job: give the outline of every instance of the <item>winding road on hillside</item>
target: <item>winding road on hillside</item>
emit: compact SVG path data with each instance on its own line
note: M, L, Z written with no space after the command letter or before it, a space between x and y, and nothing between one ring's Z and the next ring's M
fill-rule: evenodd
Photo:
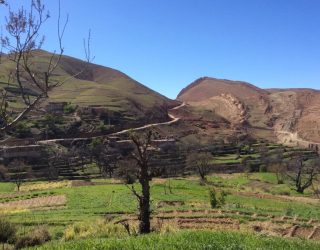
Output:
M83 138L73 138L59 139L41 140L37 142L40 144L48 144L60 142L71 141L82 140L91 138L91 139L95 138L99 138L105 136L115 136L124 134L130 132L134 131L138 131L153 127L164 125L170 125L175 123L179 121L181 119L169 113L172 110L177 110L185 106L186 105L183 101L183 103L173 108L168 110L168 116L169 116L171 120L166 122L157 123L147 124L143 126L140 127L127 129L117 132L106 135L98 136Z
M182 104L171 109L168 111L168 115L171 119L171 121L164 122L158 123L148 124L141 127L133 128L128 129L124 130L114 133L110 134L113 135L119 135L124 134L128 132L135 131L137 131L153 127L163 125L170 125L174 123L175 123L181 119L177 117L176 117L172 114L170 114L170 111L172 110L176 110L181 108L186 105L184 102Z

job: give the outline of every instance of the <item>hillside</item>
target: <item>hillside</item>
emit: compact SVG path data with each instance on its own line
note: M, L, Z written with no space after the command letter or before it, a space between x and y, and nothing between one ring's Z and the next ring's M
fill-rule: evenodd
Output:
M308 146L312 144L320 143L320 92L312 89L261 89L255 86L245 82L215 79L215 78L204 77L197 80L182 90L177 97L178 100L185 102L191 106L211 111L229 121L233 126L249 132L255 137L270 139L275 136L276 140L289 144L295 145Z
M82 116L90 122L95 120L95 128L100 121L102 115L106 126L113 125L129 126L130 124L133 126L150 122L168 121L167 109L176 105L176 102L169 99L139 83L120 71L110 68L82 61L78 59L67 56L63 56L53 78L63 80L68 79L63 85L52 90L49 94L49 98L42 102L41 107L46 108L49 103L67 103L76 107L76 111L69 116L74 117ZM8 87L6 83L8 73L13 69L14 65L4 56L0 68L0 87L7 89L10 95L9 108L15 110L22 108L22 101L18 96L19 90L16 83L13 83ZM39 50L33 52L33 60L35 63L36 73L41 74L47 66L51 56L49 52ZM35 91L27 81L24 81L24 87L31 95ZM37 114L33 114L33 118L36 118ZM75 75L80 72L82 74Z

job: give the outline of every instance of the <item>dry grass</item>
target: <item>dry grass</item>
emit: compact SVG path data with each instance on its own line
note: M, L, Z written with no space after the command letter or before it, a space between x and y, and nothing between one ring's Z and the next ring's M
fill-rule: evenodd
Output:
M24 184L20 187L20 191L25 192L30 191L41 190L45 190L61 188L71 187L71 181L66 181L67 180L63 181L47 182L38 182L33 183L33 182Z
M0 203L0 210L5 209L10 209L10 210L34 208L53 207L60 207L65 205L67 201L67 199L65 195L58 195L54 196L42 197L33 198L25 200L13 201L2 203Z

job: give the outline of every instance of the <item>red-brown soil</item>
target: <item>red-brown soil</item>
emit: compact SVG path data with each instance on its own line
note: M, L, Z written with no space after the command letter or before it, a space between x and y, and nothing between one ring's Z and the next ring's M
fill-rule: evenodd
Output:
M309 89L271 89L267 90L259 88L246 82L223 80L205 77L197 80L188 86L179 93L177 99L201 110L210 110L230 123L232 127L240 128L255 137L278 141L297 146L316 147L320 142L320 91Z

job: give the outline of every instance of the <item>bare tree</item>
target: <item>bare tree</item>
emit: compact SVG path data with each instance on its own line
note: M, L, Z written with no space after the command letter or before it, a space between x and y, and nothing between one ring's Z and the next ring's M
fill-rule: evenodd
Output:
M53 180L58 179L59 175L59 171L57 162L58 160L60 161L64 159L66 154L61 147L57 146L50 146L46 147L46 155L48 164L48 168L46 172L45 173L46 178L49 180Z
M137 178L137 173L138 171L136 162L131 159L122 159L117 162L117 169L116 174L123 180L125 184L134 184Z
M59 49L52 54L46 62L36 57L38 50L42 48L45 38L42 32L43 25L46 23L50 16L41 0L31 0L28 11L22 6L16 11L12 10L9 2L7 2L8 14L5 20L5 31L0 40L1 54L4 60L0 60L0 63L9 63L14 65L14 69L7 72L7 87L2 90L0 98L0 131L5 132L9 130L22 119L44 99L48 97L48 93L54 88L60 86L69 79L60 80L54 77L57 68L64 52L62 41L68 21L68 16L65 22L61 25L60 6L60 0L59 1L59 10L57 24ZM19 93L18 95L25 107L21 111L13 110L9 110L9 98L8 89L13 88ZM86 57L88 62L90 61L90 53L89 46L90 32L89 39L85 46ZM4 57L2 52L5 53Z
M133 159L135 160L138 168L137 174L138 180L141 186L141 193L136 190L132 184L131 190L136 197L138 201L139 205L139 233L142 234L150 233L150 213L151 215L150 206L150 182L152 179L152 175L151 171L149 167L149 162L151 154L151 143L153 133L150 129L145 135L131 134L130 137L132 141L135 146L135 150L132 154Z
M275 173L277 179L277 183L279 184L283 184L284 180L285 174L287 171L288 166L288 162L284 160L284 152L283 148L278 148L273 151L271 156L269 157L268 164L268 168L267 166L268 171Z
M112 178L114 172L116 168L117 158L117 150L109 146L108 141L103 141L102 139L98 138L92 141L89 145L84 145L80 148L79 157L84 159L86 161L89 159L97 165L100 171L100 173L103 177L107 177Z
M316 178L319 173L320 167L320 160L319 158L310 160L306 160L300 157L299 158L292 160L289 165L289 169L286 175L290 182L294 187L294 188L297 192L302 194L306 188L312 186L313 182Z
M243 167L244 171L246 175L246 179L247 177L249 180L250 176L250 175L253 171L253 165L250 157L244 157L241 159L241 163Z
M11 170L12 174L10 177L10 180L16 184L17 190L18 191L20 191L21 186L26 180L27 179L32 177L32 170L30 166L26 165L24 161L20 160L13 160L9 165L9 169Z
M207 152L199 152L195 151L188 154L187 161L188 167L192 169L196 169L201 179L201 181L205 181L206 180L206 176L210 173L212 163L211 162L211 161L213 158L211 154Z

